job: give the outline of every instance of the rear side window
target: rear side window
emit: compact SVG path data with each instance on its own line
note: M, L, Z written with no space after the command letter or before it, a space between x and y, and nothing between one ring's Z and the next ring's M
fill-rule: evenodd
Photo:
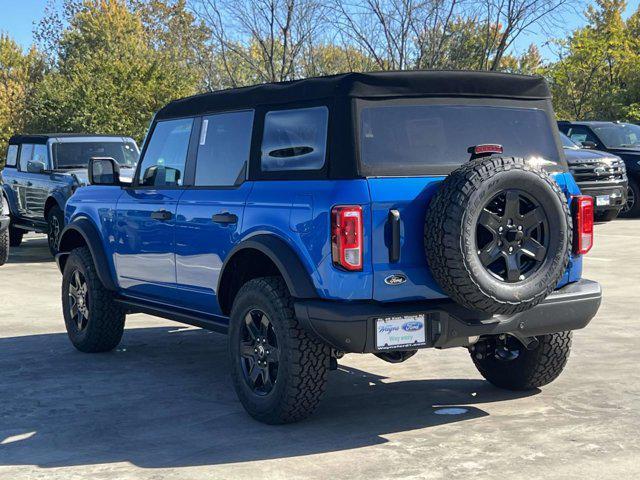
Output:
M184 177L186 160L193 123L193 118L157 122L146 149L140 170L139 185L161 187L182 186Z
M6 166L11 167L16 167L17 163L18 153L18 145L9 145L8 147L6 159Z
M232 186L242 182L250 154L253 120L253 111L241 111L208 116L203 118L198 149L195 183L196 186Z
M327 136L328 118L328 107L318 107L287 110L271 111L266 114L263 133L261 163L262 171L303 170L318 170L324 167Z
M396 174L440 174L449 172L470 159L469 147L484 144L499 144L503 146L505 156L514 156L526 158L538 157L555 162L559 162L559 153L548 117L543 110L527 108L462 105L422 105L405 104L366 107L361 110L359 138L362 165L367 174L391 175Z
M28 162L31 161L32 156L33 152L34 146L33 144L23 144L20 149L19 162L19 166L21 171L26 172L27 170Z

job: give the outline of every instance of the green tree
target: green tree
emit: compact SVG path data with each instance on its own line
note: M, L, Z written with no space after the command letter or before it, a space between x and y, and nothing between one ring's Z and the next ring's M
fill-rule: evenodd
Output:
M200 82L197 70L192 63L177 54L182 42L169 34L178 28L169 23L167 29L160 29L159 16L148 18L148 23L143 23L144 15L137 13L123 0L87 0L71 17L67 26L59 37L53 67L40 85L32 107L32 130L88 132L130 135L141 139L154 112L171 100L195 93ZM175 20L175 15L170 12L162 18Z
M4 165L7 141L12 134L22 133L25 129L29 119L29 102L42 79L44 71L44 62L42 57L33 47L25 54L15 41L5 34L0 34L0 168Z
M556 111L559 117L567 118L615 120L624 118L630 102L629 93L629 85L637 82L637 72L640 65L638 61L638 42L632 31L633 21L627 23L621 18L627 4L625 0L597 0L595 5L588 8L586 14L589 23L586 27L576 30L569 39L558 43L561 52L559 61L549 66L546 72L552 86Z

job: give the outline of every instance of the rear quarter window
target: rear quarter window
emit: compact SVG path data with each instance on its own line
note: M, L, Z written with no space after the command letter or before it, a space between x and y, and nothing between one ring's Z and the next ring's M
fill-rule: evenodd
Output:
M366 106L360 112L359 138L361 161L366 173L375 175L428 174L441 174L448 173L470 159L469 147L482 144L501 144L504 149L504 156L513 156L527 158L537 157L558 163L560 156L547 114L542 109L505 107L458 105L402 105Z
M324 166L325 160L328 123L328 107L317 107L286 110L270 111L266 113L265 118L261 154L261 169L265 172L283 171L318 170Z

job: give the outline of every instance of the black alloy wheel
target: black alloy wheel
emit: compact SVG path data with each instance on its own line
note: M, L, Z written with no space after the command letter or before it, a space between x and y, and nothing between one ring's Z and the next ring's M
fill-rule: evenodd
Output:
M241 326L240 345L241 364L244 378L247 384L255 394L263 396L269 394L273 389L277 380L280 357L276 335L273 325L266 313L259 309L252 309L247 313Z
M623 212L627 212L632 211L636 203L635 191L634 190L631 186L628 186L627 193L627 199L625 204L623 208Z
M499 193L490 200L480 213L477 223L476 233L477 251L481 264L493 276L506 283L516 283L527 279L537 271L545 260L549 244L549 227L547 215L538 201L523 191L515 189L509 189Z
M69 291L68 298L70 314L78 332L82 332L86 329L89 316L89 305L88 284L85 277L77 268L72 274L69 286Z
M49 235L48 240L50 249L53 250L57 249L57 242L60 235L61 230L61 226L58 218L54 215L50 217L49 230Z

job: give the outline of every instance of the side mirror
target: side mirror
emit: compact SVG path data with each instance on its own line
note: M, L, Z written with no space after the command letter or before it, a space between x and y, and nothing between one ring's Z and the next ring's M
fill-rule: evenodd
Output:
M37 161L29 161L27 164L27 172L29 173L40 174L44 172L45 170L45 165L43 162Z
M586 149L595 149L597 148L597 144L595 142L591 141L584 141L582 142L581 143L582 147Z
M88 163L88 180L90 185L120 185L120 170L119 165L112 157L91 157Z

